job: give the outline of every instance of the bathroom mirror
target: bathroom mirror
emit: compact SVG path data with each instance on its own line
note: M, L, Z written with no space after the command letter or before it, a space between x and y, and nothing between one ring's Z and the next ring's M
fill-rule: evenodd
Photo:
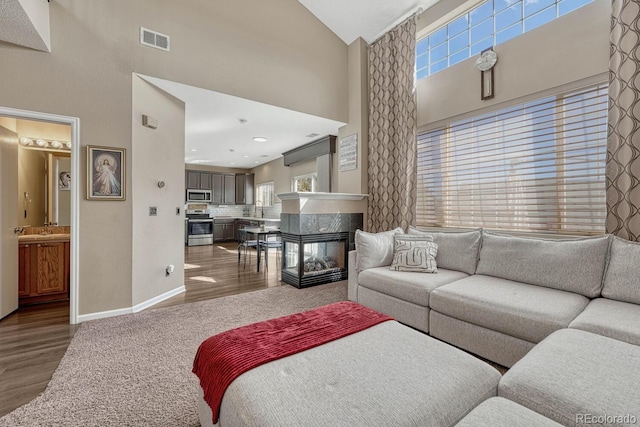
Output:
M71 203L70 194L71 177L70 172L70 155L66 153L53 152L44 150L35 150L19 147L18 158L19 165L18 172L18 217L20 226L42 226L49 223L56 223L62 226L70 226L70 207Z

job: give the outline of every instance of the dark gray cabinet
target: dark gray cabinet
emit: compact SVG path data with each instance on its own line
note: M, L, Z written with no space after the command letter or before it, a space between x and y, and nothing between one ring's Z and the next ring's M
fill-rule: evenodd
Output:
M222 174L213 173L212 176L213 193L212 198L212 204L217 205L223 204L224 196L224 175Z
M254 174L237 174L235 177L235 204L254 204Z
M211 203L215 205L254 204L254 174L234 174L210 172L206 172L194 170L185 170L185 189L191 189L212 190L212 199Z
M235 219L228 218L230 219L214 219L214 242L232 241L235 240L236 228L236 223Z
M225 174L224 177L224 187L223 204L228 205L235 204L235 198L236 182L235 175Z
M212 174L208 172L199 171L191 170L186 170L185 181L185 185L186 189L193 189L212 190Z

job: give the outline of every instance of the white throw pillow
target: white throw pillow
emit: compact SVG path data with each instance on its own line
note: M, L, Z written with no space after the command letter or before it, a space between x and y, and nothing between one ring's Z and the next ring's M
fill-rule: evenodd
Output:
M362 271L371 268L390 265L393 259L394 243L394 235L404 233L403 229L399 227L393 230L376 233L370 233L360 230L356 230L355 237L355 244L357 253L358 265L358 271Z
M393 260L390 269L397 271L402 271L432 273L437 273L437 268L436 257L438 247L430 236L402 235L394 235L394 251Z

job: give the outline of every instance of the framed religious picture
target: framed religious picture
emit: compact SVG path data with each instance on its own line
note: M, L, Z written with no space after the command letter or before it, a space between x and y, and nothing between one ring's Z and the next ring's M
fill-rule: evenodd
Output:
M126 150L123 148L117 148L93 146L87 146L87 200L110 200L121 201L126 199Z

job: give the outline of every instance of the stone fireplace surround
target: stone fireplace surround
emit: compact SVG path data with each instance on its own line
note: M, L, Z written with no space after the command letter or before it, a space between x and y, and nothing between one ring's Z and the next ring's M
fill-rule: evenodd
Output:
M297 277L293 277L291 265L284 265L295 261L286 259L285 248L283 248L282 267L282 277L284 281L297 287L311 286L334 281L347 279L348 270L347 259L347 252L355 249L355 230L364 228L364 212L366 208L366 194L324 193L285 193L277 195L283 202L283 211L280 217L281 221L280 226L284 245L298 242L299 250L304 251L305 243L314 242L327 242L346 241L344 248L341 252L339 258L344 257L344 262L338 262L340 269L330 269L319 278L317 272L304 271L304 262L308 256L299 257Z

